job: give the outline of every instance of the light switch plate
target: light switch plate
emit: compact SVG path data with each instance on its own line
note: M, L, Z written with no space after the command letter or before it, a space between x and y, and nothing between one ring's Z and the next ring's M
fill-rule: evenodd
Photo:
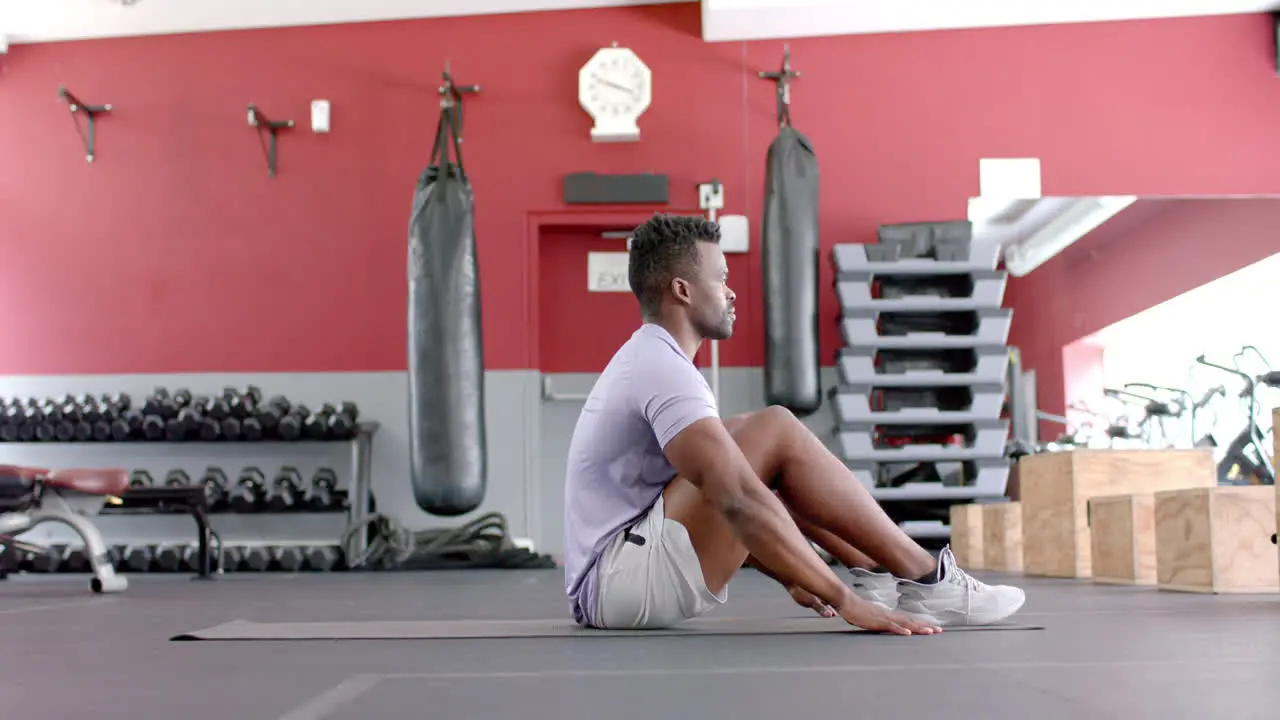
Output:
M311 120L313 132L320 133L328 133L330 130L330 104L328 100L318 99L311 102Z

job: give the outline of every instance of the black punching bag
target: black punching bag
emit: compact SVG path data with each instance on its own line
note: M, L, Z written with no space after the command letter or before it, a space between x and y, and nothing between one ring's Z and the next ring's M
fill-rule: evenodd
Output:
M816 412L822 403L818 312L819 300L819 167L809 138L785 123L768 149L761 245L766 338L765 375L765 399L768 404L785 406L800 418Z
M431 161L418 180L409 227L408 353L411 473L414 498L419 507L432 515L455 516L472 511L484 500L487 482L481 299L475 234L473 191L463 167L460 146L460 97L445 98ZM456 153L456 163L450 160L450 147ZM450 81L445 91L456 93Z

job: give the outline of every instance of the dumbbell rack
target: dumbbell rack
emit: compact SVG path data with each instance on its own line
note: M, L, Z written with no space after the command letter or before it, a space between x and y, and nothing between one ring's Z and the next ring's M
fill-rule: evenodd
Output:
M108 508L93 519L108 546L131 544L186 544L204 546L210 542L202 526L195 534L189 516L195 516L198 527L203 516L225 546L342 546L346 530L366 519L372 494L372 440L380 425L375 421L360 421L351 440L331 441L308 440L243 442L161 441L110 442L34 442L0 443L0 463L44 467L122 467L151 473L158 486L137 491L146 502L130 503L130 493L124 494L122 507ZM313 473L316 467L341 468L345 464L349 470L339 473L339 487L346 486L348 505L343 511L315 512L210 513L187 502L175 502L165 509L164 493L172 489L174 498L190 498L189 488L162 488L159 481L174 469L181 469L197 482L208 465L231 469L254 465L264 470L288 466ZM22 538L38 544L74 546L80 541L68 529L56 524L44 524L36 528ZM345 550L360 554L366 550L364 533L356 533Z
M839 450L856 477L911 536L946 538L950 528L939 519L939 506L1004 495L1010 471L1005 451L1009 428L1002 416L1009 359L1007 343L1013 311L1001 308L1008 273L996 270L1000 245L973 241L971 222L960 221L880 226L877 244L838 244L832 249L844 344L838 359L839 386L830 391Z

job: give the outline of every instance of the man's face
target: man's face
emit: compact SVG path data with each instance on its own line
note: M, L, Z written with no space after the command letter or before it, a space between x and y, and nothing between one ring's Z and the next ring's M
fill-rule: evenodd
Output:
M725 257L718 244L707 242L698 242L699 261L697 273L691 288L691 316L696 330L706 339L723 340L731 338L736 317L734 306L736 296L728 284L728 270Z

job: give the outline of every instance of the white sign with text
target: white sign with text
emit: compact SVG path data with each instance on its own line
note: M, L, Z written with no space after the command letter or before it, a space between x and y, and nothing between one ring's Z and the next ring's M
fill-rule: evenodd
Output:
M588 252L587 260L588 288L589 292L631 292L628 276L629 264L629 254L625 252L599 252Z

